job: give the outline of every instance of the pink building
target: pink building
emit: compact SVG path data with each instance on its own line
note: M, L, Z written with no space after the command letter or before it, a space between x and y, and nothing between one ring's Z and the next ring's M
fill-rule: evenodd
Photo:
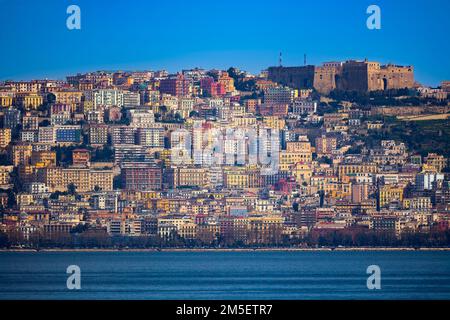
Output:
M226 86L222 83L215 82L213 78L212 77L209 77L201 79L200 85L203 92L213 97L216 96L224 96L226 93Z
M187 96L189 95L191 90L190 89L191 85L190 81L185 78L182 74L178 74L175 76L171 77L167 79L163 79L160 81L160 85L159 89L160 93L164 93L169 94L175 96Z
M68 112L68 113L72 113L76 110L74 110L74 105L68 104L57 103L52 105L50 110L51 112L51 114L56 114Z

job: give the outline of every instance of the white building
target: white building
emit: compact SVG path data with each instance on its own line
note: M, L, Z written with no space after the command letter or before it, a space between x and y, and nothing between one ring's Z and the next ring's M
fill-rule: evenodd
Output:
M422 172L416 176L415 182L416 186L416 189L420 191L427 190L432 190L436 183L444 181L444 174L440 173L430 172Z
M136 92L124 92L123 95L123 106L128 107L139 106L140 104L140 94Z
M124 98L123 93L121 90L109 89L102 89L98 90L93 91L93 99L94 107L96 108L99 106L118 106L120 107L124 105Z
M127 111L129 112L130 122L130 126L138 128L146 128L151 127L154 125L155 121L155 117L153 111L148 109L135 109Z
M38 141L41 143L49 143L51 144L56 142L56 133L54 129L55 128L51 126L49 127L41 127L39 128L38 137Z
M30 192L32 194L48 193L49 191L49 190L48 186L44 183L38 182L33 182L29 184L28 185L28 192Z

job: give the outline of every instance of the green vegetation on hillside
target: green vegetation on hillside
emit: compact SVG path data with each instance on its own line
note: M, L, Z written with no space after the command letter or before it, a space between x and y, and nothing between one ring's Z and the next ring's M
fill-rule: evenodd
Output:
M446 120L420 121L405 121L393 120L391 118L385 122L385 126L382 130L370 131L368 135L365 139L368 147L373 147L379 144L380 140L394 140L405 143L410 150L423 156L425 156L429 153L436 153L444 155L446 157L450 157L450 121Z

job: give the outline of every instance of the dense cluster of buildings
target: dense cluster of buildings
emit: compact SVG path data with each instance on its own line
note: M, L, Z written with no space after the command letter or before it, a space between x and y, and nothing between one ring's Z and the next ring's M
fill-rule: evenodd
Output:
M68 76L66 80L3 81L0 85L0 230L9 235L19 235L25 241L34 234L55 237L66 235L81 225L88 226L87 231L113 236L150 236L169 241L176 238L197 241L204 244L221 243L230 245L277 244L290 239L301 239L309 234L347 230L391 232L399 237L406 232L426 232L433 228L448 229L450 202L450 184L447 155L429 153L425 156L411 153L403 141L383 140L375 147L369 148L365 139L368 132L383 129L384 122L370 120L370 111L354 105L343 106L335 112L319 115L313 92L325 93L336 88L361 91L411 87L414 83L413 67L381 66L377 63L348 61L326 64L322 67L272 68L258 76L241 73L241 79L254 81L261 95L256 99L236 90L236 81L227 71L194 69L171 75L164 71L122 72L97 72Z

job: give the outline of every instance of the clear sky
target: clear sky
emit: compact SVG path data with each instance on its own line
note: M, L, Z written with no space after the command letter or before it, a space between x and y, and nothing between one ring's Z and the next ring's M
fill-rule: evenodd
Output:
M195 67L212 68L225 68L235 66L255 73L278 63L278 53L283 51L283 65L303 65L303 53L307 54L309 64L318 64L325 61L366 58L385 63L415 65L417 79L425 84L436 85L443 80L450 80L450 0L270 0L124 0L28 0L0 0L0 79L63 78L68 74L106 69L111 70L165 69L174 72L178 70ZM381 9L382 30L369 30L366 26L366 8L372 4L378 4ZM66 26L67 6L75 4L81 8L81 30L68 30Z

